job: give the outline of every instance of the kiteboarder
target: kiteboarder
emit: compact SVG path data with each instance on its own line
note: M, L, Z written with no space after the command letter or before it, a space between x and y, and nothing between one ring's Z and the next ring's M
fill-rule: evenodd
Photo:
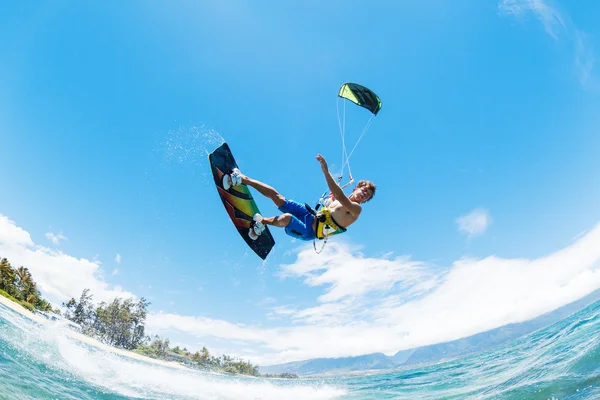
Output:
M226 190L231 186L244 184L252 187L264 196L272 200L283 214L278 216L265 218L258 214L254 215L252 227L249 231L249 236L255 241L264 230L266 225L284 228L286 233L295 238L308 241L318 238L323 239L335 234L345 232L347 227L357 220L362 210L361 204L367 202L374 196L376 189L375 184L369 181L361 180L349 196L346 196L343 190L334 179L329 171L328 165L324 157L319 154L315 157L319 162L331 194L331 198L319 207L318 212L314 210L308 205L287 199L271 186L242 174L237 168L225 177L224 184Z
M333 235L345 232L347 227L356 221L362 210L361 204L372 199L376 188L372 182L360 180L349 196L345 196L344 189L355 182L351 172L350 159L361 140L368 130L375 116L380 112L382 105L381 99L370 89L357 83L348 82L341 86L338 93L337 110L342 146L342 158L336 181L331 175L327 163L321 155L316 156L325 175L329 191L323 194L314 208L285 198L273 187L244 175L239 171L228 144L224 143L209 155L212 173L221 199L233 224L249 246L260 258L266 259L275 242L266 225L284 228L288 235L303 240L312 240L316 252L320 253L324 248L328 238ZM252 187L265 196L271 199L283 214L277 216L263 218L247 186ZM350 106L347 111L355 117L361 108L369 111L369 116L361 131L350 130L355 132L350 141L346 136L346 103L351 103L359 107ZM351 142L355 144L349 149L345 146ZM321 244L319 251L316 244L319 240ZM348 180L342 183L347 176Z

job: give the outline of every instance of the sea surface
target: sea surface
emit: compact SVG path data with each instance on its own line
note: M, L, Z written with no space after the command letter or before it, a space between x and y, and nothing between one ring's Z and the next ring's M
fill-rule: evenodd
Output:
M161 366L127 358L95 348L71 338L65 333L67 328L56 322L40 325L0 304L0 399L237 399L449 399L600 399L600 301L561 321L518 340L490 351L446 362L400 370L332 378L285 380L235 377Z

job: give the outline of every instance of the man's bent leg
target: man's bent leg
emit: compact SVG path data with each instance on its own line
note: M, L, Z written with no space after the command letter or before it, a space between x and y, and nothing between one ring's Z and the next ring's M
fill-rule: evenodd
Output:
M285 228L286 234L298 239L305 240L311 240L315 238L315 236L312 225L313 219L309 219L310 226L307 226L307 224L289 213L285 213L279 216L264 218L260 221L264 224L282 228Z
M248 177L244 175L241 175L242 179L242 183L252 187L264 196L272 200L278 208L282 206L285 202L285 198L281 195L272 187L266 184Z
M292 215L287 213L279 216L271 217L262 219L263 224L267 225L271 225L277 227L283 227L281 228L287 227L292 217Z

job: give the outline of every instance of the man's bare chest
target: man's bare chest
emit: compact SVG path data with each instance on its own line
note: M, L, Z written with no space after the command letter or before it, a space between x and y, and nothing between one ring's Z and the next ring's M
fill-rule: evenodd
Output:
M335 201L330 204L329 208L332 216L336 223L344 227L346 227L352 223L356 220L344 206L338 201Z

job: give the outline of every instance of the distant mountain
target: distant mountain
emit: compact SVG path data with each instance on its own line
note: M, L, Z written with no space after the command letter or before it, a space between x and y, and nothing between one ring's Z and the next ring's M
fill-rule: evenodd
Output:
M295 373L300 376L316 375L332 371L344 372L383 369L389 369L395 367L396 365L392 358L380 353L367 354L369 355L340 358L321 358L270 366L260 366L259 370L261 374L268 373L275 373L290 372Z
M453 341L400 351L392 356L387 356L381 353L376 353L353 357L335 358L320 358L269 366L263 366L259 367L260 372L273 374L286 372L304 376L324 374L342 374L350 372L373 370L385 370L403 366L438 362L444 360L452 359L491 349L519 338L564 319L600 299L600 289L581 299L549 313L540 316L526 322L511 324L465 338Z

